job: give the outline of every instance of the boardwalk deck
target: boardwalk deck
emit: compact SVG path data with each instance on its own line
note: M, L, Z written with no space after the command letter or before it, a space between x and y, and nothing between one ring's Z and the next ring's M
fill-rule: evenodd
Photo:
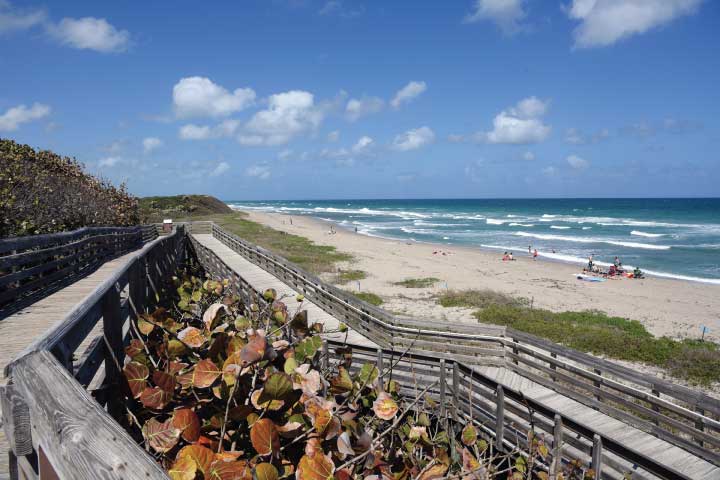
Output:
M539 400L573 418L578 422L592 427L598 432L612 436L619 442L630 448L652 457L657 461L686 475L700 480L720 478L720 468L678 447L573 400L503 367L477 367L478 371L506 386L520 391L529 398ZM285 300L291 313L296 307L297 303L294 298L296 293L292 288L258 266L250 262L209 234L193 234L194 238L203 245L214 252L221 260L259 291L269 288L275 288L280 295L291 295ZM314 304L304 301L302 307L308 310L310 322L318 321L324 323L327 329L335 329L339 321ZM617 468L634 473L633 478L648 478L644 472L613 456L606 457L608 467L614 462ZM347 343L373 347L375 345L359 333L350 331ZM571 452L578 454L577 450L567 446Z
M136 252L131 252L105 263L89 275L11 315L0 322L0 369L2 370L28 345L57 323L63 320L67 314L120 266L124 264ZM3 430L0 428L0 480L8 477L7 453L8 447ZM4 375L1 383L5 383Z

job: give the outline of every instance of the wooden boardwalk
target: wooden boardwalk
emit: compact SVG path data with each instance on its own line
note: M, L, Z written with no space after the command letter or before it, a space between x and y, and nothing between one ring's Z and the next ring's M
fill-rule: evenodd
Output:
M0 321L0 369L4 369L11 361L31 343L56 324L62 321L69 312L117 269L137 252L133 251L105 263L92 273L88 275ZM8 478L8 445L4 435L4 431L0 428L0 479ZM1 384L6 381L3 373Z
M532 381L504 367L485 367L476 367L477 371L510 388L521 391L526 397L540 401L598 432L605 434L628 447L653 458L660 463L699 480L720 479L720 468L678 447L591 408ZM296 292L289 286L258 266L250 262L209 234L193 234L195 239L213 252L224 262L257 290L262 291L268 288L275 288L280 295L289 295L284 301L292 313L298 304L295 300ZM336 329L339 322L336 318L306 300L301 307L308 310L309 320L322 322L326 329ZM605 453L606 465L604 472L607 476L611 466L616 470L633 472L632 478L652 478L643 471L612 455ZM377 346L357 332L349 331L348 344L368 346L372 347ZM575 448L565 444L563 448L567 450L572 457L582 455ZM343 338L335 334L334 339Z

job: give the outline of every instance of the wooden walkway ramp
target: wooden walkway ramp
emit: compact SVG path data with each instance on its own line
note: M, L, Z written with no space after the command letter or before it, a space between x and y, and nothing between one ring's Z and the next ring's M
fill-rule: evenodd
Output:
M56 324L64 320L65 316L78 304L82 302L95 288L112 275L115 270L126 263L129 258L137 252L133 251L104 263L95 271L60 290L32 304L0 321L0 369L4 370L11 361L31 343ZM0 429L0 479L8 478L8 446L3 429ZM6 380L3 373L0 383L4 384Z
M477 371L505 386L520 391L527 397L539 401L572 418L578 422L608 436L630 448L651 457L660 463L691 478L701 480L720 479L720 468L676 446L560 394L504 367L477 366ZM247 260L210 234L192 234L196 241L213 252L228 266L258 291L273 287L281 295L290 295L284 300L291 312L296 308L295 291L289 286L258 266ZM604 453L607 467L603 469L603 478L623 478L618 472L632 472L632 478L655 478L646 472L613 455ZM305 300L302 307L308 310L309 320L322 322L328 330L336 329L339 321L316 305ZM358 332L350 331L347 342L351 344L374 347L376 345ZM563 448L576 457L584 454L568 444L564 444ZM332 338L337 339L345 336L336 334Z

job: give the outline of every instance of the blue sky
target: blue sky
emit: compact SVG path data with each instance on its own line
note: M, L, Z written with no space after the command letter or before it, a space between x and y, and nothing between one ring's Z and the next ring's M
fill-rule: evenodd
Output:
M720 86L720 4L707 0L460 0L452 2L286 0L229 2L28 2L0 0L0 136L78 158L94 173L128 185L137 195L207 193L226 199L378 198L438 197L717 196L720 191L719 140Z

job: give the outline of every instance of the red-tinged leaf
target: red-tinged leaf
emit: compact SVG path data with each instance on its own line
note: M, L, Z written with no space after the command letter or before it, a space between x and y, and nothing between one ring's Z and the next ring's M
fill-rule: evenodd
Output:
M251 402L256 409L267 409L271 411L276 411L282 408L285 402L282 400L263 399L263 388L255 391L251 394Z
M143 427L143 434L151 448L160 453L165 453L174 447L178 442L180 431L173 426L171 418L161 423L154 418L150 418Z
M154 324L148 321L143 318L139 318L141 319L138 319L138 328L140 332L144 335L148 335L154 330L155 326Z
M247 342L239 336L232 336L228 342L226 348L226 355L228 358L232 356L237 352L239 354L240 350L245 346Z
M161 410L168 404L172 397L172 393L165 390L159 387L146 387L142 392L139 399L142 404L146 407L155 410Z
M248 344L243 347L240 353L240 359L244 367L258 362L264 358L266 347L267 349L267 342L265 338L257 334Z
M332 415L330 410L324 408L317 403L313 402L308 402L306 405L306 412L312 419L314 428L318 434L323 434L332 420Z
M198 329L194 327L188 327L178 332L178 339L188 346L192 348L198 348L202 346L207 340L207 338L203 336L202 332Z
M462 431L461 437L462 443L466 446L470 446L475 444L477 440L477 431L473 425L469 424Z
M188 408L183 408L174 411L172 419L173 423L173 426L181 431L182 438L189 442L195 442L200 435L200 428L201 426L200 421L196 413L192 410Z
M280 372L275 372L267 379L263 387L262 394L259 400L262 403L272 400L285 400L289 394L293 392L293 383L288 374Z
M295 421L289 421L284 425L280 426L276 426L277 429L280 435L285 438L291 438L295 437L300 434L301 429L304 425L302 423Z
M343 394L351 391L353 387L353 382L347 370L344 367L340 366L338 368L338 375L330 380L330 389L331 393L338 395L339 394Z
M179 460L183 458L189 458L193 460L203 475L207 477L211 466L215 459L213 451L201 445L187 445L181 449L176 456L176 460Z
M197 463L190 457L184 457L174 462L174 463L168 471L169 475L172 480L195 480L197 469Z
M423 473L417 477L417 480L435 480L444 477L448 469L448 465L441 464L439 463L423 471Z
M168 373L172 375L175 375L181 371L186 367L187 367L187 363L180 362L176 361L170 361L168 364Z
M130 362L124 367L123 371L134 398L138 399L147 385L147 379L149 375L149 370L145 365L135 362Z
M227 307L221 303L216 303L209 306L203 315L203 322L207 330L212 330L213 325L221 310L227 311Z
M210 387L221 374L222 373L212 360L208 359L203 359L196 364L192 371L193 376L192 379L192 385L198 388L205 388Z
M391 396L385 392L380 392L377 398L373 404L373 410L378 418L385 420L389 420L395 417L398 411L398 406Z
M155 371L153 374L153 383L168 393L172 398L176 385L176 379L174 375L161 371Z
M125 349L126 354L131 358L133 358L137 356L145 353L143 346L144 345L142 341L138 339L132 339L129 344Z
M251 442L254 449L261 455L268 455L278 451L280 447L279 436L275 425L271 419L263 418L254 423L250 431Z
M333 477L334 469L334 465L331 459L326 456L320 451L311 456L305 455L301 458L297 467L296 478L298 480L331 480Z
M209 474L205 477L209 480L253 480L252 470L248 465L246 461L232 461L228 462L221 460L217 460L211 464Z
M255 476L257 480L279 480L279 474L276 468L272 464L268 463L261 463L255 466Z
M349 432L346 431L337 437L337 449L339 453L343 455L343 458L348 455L355 455L354 451L351 444L351 438Z

